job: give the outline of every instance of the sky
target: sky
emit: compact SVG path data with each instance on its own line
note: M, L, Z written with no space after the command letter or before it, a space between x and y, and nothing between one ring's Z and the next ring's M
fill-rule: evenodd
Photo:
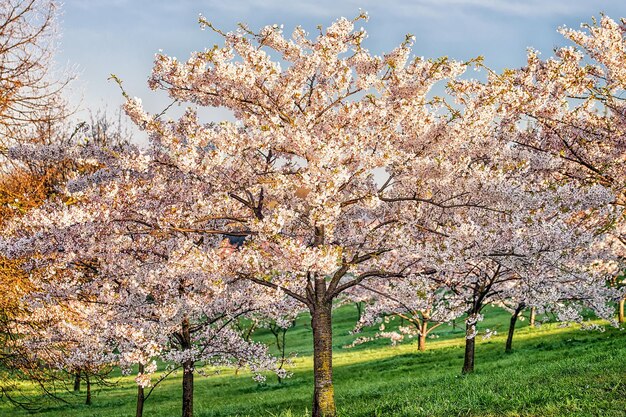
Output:
M253 31L272 24L284 25L285 34L290 34L295 26L300 25L314 36L318 24L326 27L339 17L355 18L361 9L369 13L369 21L362 24L370 36L363 45L374 54L382 54L401 43L409 33L415 36L414 54L428 58L446 56L461 60L483 55L487 66L496 69L523 67L528 46L539 50L545 58L551 56L554 48L568 44L556 30L561 26L578 27L603 13L615 19L626 16L626 0L315 0L241 0L65 0L61 8L60 26L61 38L56 61L59 66L70 69L79 77L72 87L72 100L83 108L117 110L123 101L119 88L107 78L113 73L123 80L126 91L132 96L141 97L148 111L159 112L169 103L164 93L150 91L147 86L154 56L160 50L169 55L185 60L191 53L220 43L219 37L210 31L202 31L198 23L199 13L225 32L234 30L239 22L246 23ZM229 117L225 111L209 110L206 117L216 121Z

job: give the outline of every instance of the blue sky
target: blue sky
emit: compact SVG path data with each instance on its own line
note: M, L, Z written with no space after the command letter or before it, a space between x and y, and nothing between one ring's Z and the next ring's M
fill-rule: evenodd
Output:
M458 59L466 59L479 55L485 56L487 65L497 70L507 67L518 67L524 64L526 47L532 47L541 51L544 57L550 56L554 47L564 45L565 41L555 30L562 25L576 27L603 12L615 19L626 15L626 0L319 0L293 1L264 0L64 0L60 25L62 35L57 62L60 66L72 66L80 77L74 85L75 96L82 96L82 107L116 109L123 101L117 86L106 80L111 72L124 80L125 88L131 95L141 97L149 111L159 111L168 104L164 95L151 92L146 85L155 53L161 49L167 54L186 60L190 52L204 49L220 41L211 31L201 31L197 22L200 13L224 31L234 30L238 22L245 22L254 30L268 24L283 24L285 32L289 33L299 24L314 35L318 24L326 26L339 17L356 17L361 8L369 13L370 19L364 25L370 35L365 45L373 53L379 54L394 48L408 32L416 36L414 54L431 58L445 55ZM227 116L224 112L214 111L208 117L218 120Z

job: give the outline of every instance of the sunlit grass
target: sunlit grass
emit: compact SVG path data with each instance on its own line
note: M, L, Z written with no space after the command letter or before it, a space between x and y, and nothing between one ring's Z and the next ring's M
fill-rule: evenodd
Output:
M437 330L438 339L428 339L428 351L417 353L415 340L391 348L386 340L378 340L350 349L341 348L355 339L349 332L356 321L356 308L346 305L335 313L334 359L337 400L340 416L350 417L381 416L584 416L623 417L626 404L626 332L610 328L604 333L579 330L576 326L562 328L552 323L532 330L525 321L518 323L513 354L504 354L504 342L508 321L507 313L497 309L488 309L482 327L498 330L498 335L488 340L477 339L476 373L462 377L460 371L463 359L463 333L461 320L455 330L446 325ZM269 375L266 384L256 384L248 373L223 370L220 374L196 378L195 401L195 415L200 417L257 416L302 417L310 408L312 385L311 332L307 317L301 317L287 336L287 350L298 354L293 361L293 377L279 384L274 376ZM132 378L116 376L117 385L94 392L93 406L81 405L82 397L67 393L63 395L72 405L47 404L35 414L49 417L72 416L125 416L134 415L136 389ZM146 403L144 416L180 416L180 373L164 381ZM0 403L0 415L27 415ZM257 339L270 343L274 339L270 333L258 332ZM376 329L368 329L363 336L373 335Z

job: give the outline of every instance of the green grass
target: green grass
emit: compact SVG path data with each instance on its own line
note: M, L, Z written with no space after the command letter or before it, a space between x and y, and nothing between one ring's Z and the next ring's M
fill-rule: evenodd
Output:
M465 376L460 375L463 358L463 329L443 326L435 331L439 338L429 339L427 352L417 352L414 340L392 348L385 340L378 340L350 349L341 348L353 340L354 336L348 334L356 319L356 308L346 305L335 312L334 360L336 400L340 417L477 416L534 416L539 417L568 416L626 417L626 331L610 328L603 332L582 331L575 327L561 328L552 324L531 330L526 321L519 322L512 354L504 354L504 341L509 317L507 313L494 308L487 308L482 328L497 329L498 335L489 340L477 339L476 373ZM287 336L287 349L298 354L292 367L293 377L279 385L271 374L266 383L260 386L244 371L235 376L231 370L207 377L197 376L195 383L195 415L199 417L251 416L304 417L310 409L312 389L311 332L307 317L302 316ZM95 392L93 406L79 404L83 399L72 394L63 394L71 404L47 403L35 415L52 417L133 416L136 391L131 378L118 378L118 384ZM180 416L180 374L163 381L146 404L144 416ZM0 402L0 416L21 416L29 414ZM258 332L256 339L272 343L274 337L267 332ZM372 335L376 329L370 329L363 335Z

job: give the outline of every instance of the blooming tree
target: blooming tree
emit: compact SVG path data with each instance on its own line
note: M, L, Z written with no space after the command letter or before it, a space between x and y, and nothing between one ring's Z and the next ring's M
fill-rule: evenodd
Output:
M10 257L0 256L0 285L3 290L0 295L0 324L2 336L0 361L3 369L1 378L0 389L6 396L23 406L32 407L40 405L41 399L29 401L24 397L17 399L20 389L16 381L26 379L40 387L42 394L57 398L56 387L66 385L58 383L60 379L67 379L67 372L74 372L74 390L79 392L81 379L85 380L89 390L91 382L103 383L109 367L94 361L78 365L63 360L71 358L67 351L78 346L76 341L84 336L69 336L68 328L78 331L85 322L79 313L87 309L67 305L66 317L54 309L42 312L27 301L31 292L39 291L38 285L31 275L38 275L40 270L28 268L30 254L13 253ZM7 154L14 165L1 175L0 198L0 226L4 234L9 234L12 222L45 204L48 198L57 194L66 177L81 172L90 172L97 168L91 163L84 163L72 160L73 156L64 154L64 146L23 144L11 148ZM120 134L119 126L113 124L104 116L99 116L96 123L108 129L97 138L101 146L113 146L129 141L126 136ZM75 144L92 141L91 131L85 136L77 137L82 131L69 140ZM95 349L97 338L88 343L82 344L81 348ZM73 323L69 328L66 324L68 320ZM79 331L89 332L86 327ZM34 342L37 348L31 348Z
M517 300L517 304L526 304L546 306L565 300L582 300L606 318L606 302L610 301L612 294L605 287L607 276L597 264L613 258L613 254L601 249L608 233L599 231L606 220L622 215L610 205L616 198L609 188L599 185L582 186L576 183L562 182L553 177L554 158L532 152L510 143L507 133L499 135L500 126L491 119L495 113L480 109L479 117L488 119L483 126L491 126L494 145L502 144L487 154L475 157L467 166L474 166L471 177L456 187L456 193L470 193L474 205L482 208L470 210L466 207L455 211L456 221L438 225L436 239L418 251L436 272L429 278L444 285L462 301L451 305L464 306L456 312L467 314L466 354L463 372L472 372L474 364L474 339L476 335L476 323L482 318L481 311L484 306L492 302ZM462 116L474 125L475 121L471 103L466 103L466 113ZM471 136L480 129L467 130Z
M529 51L527 64L524 68L492 77L487 84L485 99L497 105L504 124L517 133L512 140L530 150L555 156L560 160L558 171L569 180L581 183L601 183L611 188L615 196L613 204L622 208L626 203L626 129L625 103L622 96L626 88L625 56L626 34L624 21L618 22L606 16L602 16L599 21L582 25L582 30L563 27L558 31L575 45L557 49L553 58L541 59L538 51ZM607 225L613 236L606 244L615 254L614 261L606 266L616 276L623 270L626 251L625 220L624 216ZM522 129L518 126L529 126Z
M193 408L193 378L197 364L249 366L256 372L275 368L275 360L268 356L264 345L244 341L233 325L236 320L273 300L273 291L260 292L252 290L246 281L233 281L222 275L218 263L222 252L232 251L221 236L192 230L167 230L173 222L179 222L187 214L178 208L200 203L195 194L187 194L187 186L173 168L162 164L157 155L152 159L128 144L116 148L86 147L76 151L75 158L103 165L104 169L80 176L70 183L64 201L53 200L13 223L11 231L21 239L11 241L4 252L13 256L31 256L30 266L46 272L32 276L37 291L28 298L45 309L64 309L70 303L82 303L96 310L84 318L86 327L108 342L100 354L114 357L114 362L128 372L134 363L140 366L137 415L141 414L145 397L143 388L152 385L151 376L156 370L155 359L171 363L164 376L180 368L183 372L183 415L191 416Z
M428 277L416 280L409 279L361 285L362 290L370 291L374 297L373 312L403 315L416 321L415 315L426 324L425 315L435 311L440 321L447 321L467 313L466 355L463 372L473 372L476 323L482 319L481 310L489 303L514 303L517 310L514 319L525 304L558 310L564 320L580 320L580 311L565 301L581 301L580 305L593 308L601 317L609 318L607 304L615 295L605 284L609 275L598 265L613 258L613 254L604 247L608 234L599 232L598 224L615 215L610 204L614 199L611 189L598 185L583 187L568 183L560 185L543 178L550 160L515 146L508 146L484 156L480 161L472 161L465 165L472 174L456 178L470 177L455 187L455 193L472 195L471 201L453 211L452 221L431 225L431 237L422 241L415 249L424 265L430 265ZM441 195L444 190L438 190L432 195ZM427 332L425 328L420 334L423 338Z
M411 155L404 152L422 134L436 141L436 134L439 104L426 98L433 84L462 72L466 65L443 59L436 62L410 57L411 38L390 53L377 58L361 46L366 32L354 29L353 22L341 18L311 41L302 28L297 28L289 41L277 27L266 27L256 35L244 27L233 33L216 32L224 37L225 45L196 53L186 62L158 54L149 85L165 90L174 100L230 109L238 122L202 125L192 109L176 122L165 122L145 112L137 99L127 99L126 110L133 120L150 134L153 147L169 155L163 163L176 167L182 173L212 186L211 194L184 182L186 188L202 199L193 205L180 207L188 218L170 227L246 236L245 243L236 251L224 252L218 269L237 278L278 290L307 307L312 316L315 382L313 416L332 416L336 415L332 377L332 301L349 288L366 281L396 277L422 271L417 258L410 253L419 234L407 233L405 215L413 203L398 204L380 197L391 187L390 182L381 188L375 174L396 165L395 172L404 172L403 166ZM203 19L204 26L214 28Z
M399 317L409 325L400 325L395 331L386 331L384 323L381 324L377 337L389 338L394 344L406 337L410 338L417 337L417 346L420 351L426 350L426 339L430 332L458 317L462 309L454 304L460 301L444 284L432 279L431 275L406 277L399 279L373 282L366 285L358 285L349 296L364 300L365 304L365 311L358 321L355 331L360 331L362 327L374 325L383 321L388 322L387 316Z

